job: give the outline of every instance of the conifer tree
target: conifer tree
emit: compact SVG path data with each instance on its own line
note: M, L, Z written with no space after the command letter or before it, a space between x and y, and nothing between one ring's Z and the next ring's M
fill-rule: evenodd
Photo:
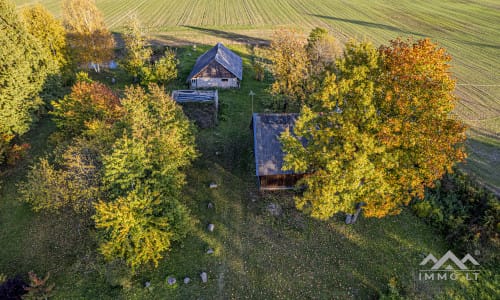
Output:
M42 103L37 94L42 90L48 72L50 61L49 54L39 41L30 34L16 12L14 4L7 0L0 0L0 116L0 164L9 146L9 142L17 135L21 135L28 131L33 120L33 113Z

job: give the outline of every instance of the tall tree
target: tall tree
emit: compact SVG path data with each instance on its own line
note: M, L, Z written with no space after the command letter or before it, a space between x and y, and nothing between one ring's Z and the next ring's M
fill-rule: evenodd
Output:
M380 50L383 60L382 71L379 81L382 89L380 94L377 98L377 105L382 121L378 138L382 140L394 164L388 165L389 171L387 177L391 184L398 187L397 192L394 196L407 203L414 197L423 198L425 187L432 187L435 180L441 178L446 171L452 172L451 167L458 161L462 161L466 156L463 146L466 137L464 124L450 115L458 99L454 95L455 82L450 73L450 65L451 57L446 51L427 39L419 40L415 42L398 40L391 42L389 46L382 46Z
M45 7L40 4L36 4L36 5L24 7L22 11L22 18L29 33L40 41L42 46L47 48L47 52L50 53L50 70L48 70L49 74L56 74L68 64L68 57L66 39L66 32L61 22L55 18Z
M4 156L13 137L24 134L29 128L33 118L33 113L42 102L38 96L44 84L50 62L49 54L37 39L30 34L16 13L14 4L5 0L0 0L0 116L0 164L3 160Z
M464 159L463 143L465 135L463 124L450 116L456 99L453 94L454 83L449 74L449 62L451 58L444 50L427 40L421 40L412 44L397 40L377 51L372 46L348 44L343 58L337 61L335 75L327 76L323 81L319 92L313 95L308 106L304 106L294 132L296 136L286 132L282 137L285 153L285 168L308 173L302 183L308 187L305 193L296 199L297 207L318 218L325 219L340 211L352 211L356 202L363 202L367 204L365 211L367 216L383 217L388 214L398 213L402 205L406 205L414 197L422 197L425 187L429 187L457 162ZM308 140L303 145L301 138Z
M97 214L94 218L98 227L104 229L106 235L100 249L103 255L108 259L119 257L123 259L133 268L148 261L157 264L163 252L169 248L170 242L182 238L189 229L191 220L186 206L182 203L180 191L185 182L184 170L196 156L193 126L187 119L178 105L157 85L149 85L149 93L138 87L128 87L122 102L126 111L124 135L115 142L113 152L104 156L104 175L103 182L107 193L113 202L101 202L96 205Z
M134 270L139 266L147 263L152 262L157 266L163 252L169 249L173 235L171 224L171 220L163 213L161 202L161 195L158 191L154 192L142 187L137 187L125 197L120 197L116 200L111 202L106 202L100 201L95 205L96 213L94 217L97 229L104 229L107 235L107 239L100 246L100 251L107 260L122 259Z
M148 64L152 54L151 48L147 47L146 39L144 36L144 32L142 31L141 24L136 15L130 18L125 27L124 33L125 51L125 57L123 61L124 66L126 71L133 75L137 79L143 67Z
M307 85L308 77L308 57L305 48L305 43L299 36L297 32L289 30L279 30L274 33L271 45L271 57L272 65L271 70L275 80L271 87L271 93L276 96L284 98L284 110L286 111L289 105L298 106L305 100L308 93Z
M312 75L320 73L328 66L334 63L335 57L341 53L339 47L336 43L335 39L325 28L317 27L310 32L307 42L306 49L310 62L310 67Z
M329 75L323 80L318 92L314 94L308 102L311 106L303 106L300 117L296 123L293 134L287 130L281 138L286 155L284 168L308 174L299 184L308 186L302 196L295 197L297 208L319 219L327 219L339 211L354 211L355 204L362 201L369 204L366 213L371 214L375 211L386 210L385 204L393 188L385 181L384 170L380 165L384 158L384 147L377 138L377 134L380 122L374 100L377 89L376 79L379 73L379 52L369 44L351 44L347 44L343 59L339 60L336 67L339 71L337 75L333 74Z
M100 12L96 6L94 0L63 0L63 12L64 24L68 33L68 41L76 60L81 66L86 66L92 64L96 72L100 72L100 65L109 62L114 56L114 47L115 45L113 37L107 28Z

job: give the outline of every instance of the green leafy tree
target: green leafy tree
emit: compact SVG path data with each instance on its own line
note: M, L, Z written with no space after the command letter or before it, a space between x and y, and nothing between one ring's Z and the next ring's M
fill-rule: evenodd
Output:
M177 67L179 63L174 51L167 49L162 57L158 60L152 65L147 65L143 67L140 76L142 85L147 85L150 83L156 83L164 85L176 79L178 74Z
M61 22L55 18L45 7L40 4L36 4L36 5L24 7L22 11L22 18L25 24L28 32L34 37L39 40L42 46L45 47L50 56L48 74L58 74L68 63L68 58L66 38L66 32Z
M15 11L15 6L11 1L0 0L0 7L0 109L0 163L2 162L12 139L17 135L21 135L28 131L33 120L33 112L37 110L42 103L37 94L42 90L48 72L50 61L49 54L37 39L31 35Z
M136 16L133 16L128 22L125 27L124 33L125 51L125 56L123 63L125 70L132 75L137 79L140 74L143 67L148 64L152 54L151 48L147 47L146 40L142 31L140 22Z
M72 51L74 58L80 67L86 67L92 64L95 71L99 74L101 65L108 62L113 59L115 42L113 37L105 25L104 19L95 4L95 0L63 0L63 14L64 24L66 28L68 41Z
M372 210L381 209L391 191L391 187L385 182L384 171L378 164L384 157L384 148L378 140L376 134L380 123L373 98L377 88L375 82L379 69L379 54L375 48L366 44L348 44L343 59L338 61L339 75L331 74L324 79L318 92L314 94L310 100L311 106L304 106L294 129L295 136L286 131L281 137L285 153L285 169L310 173L299 183L308 187L303 195L296 197L297 208L319 219L326 219L341 211L349 212L353 211L356 203L362 201L370 204L367 214ZM302 138L307 140L306 144L302 144Z
M95 204L96 214L94 218L97 228L104 229L107 236L106 241L101 244L99 249L106 259L110 260L119 259L123 259L134 270L139 266L147 263L152 262L157 266L163 252L169 249L173 235L169 218L163 214L161 195L158 191L154 192L140 186L138 186L125 197L120 197L116 200L111 202L105 202L101 201Z
M94 218L98 227L105 229L106 235L100 249L107 259L122 258L132 268L150 261L156 264L164 251L170 247L170 242L182 238L190 228L191 220L187 209L181 201L180 191L185 182L184 170L197 155L194 137L194 128L183 113L181 108L157 85L149 85L149 93L138 87L127 87L122 103L126 112L124 122L125 130L123 136L115 142L112 153L103 157L104 171L103 181L106 192L112 202L101 202L96 205L97 214ZM119 225L125 222L124 218L129 218L130 225ZM131 211L125 216L120 215L120 211Z
M397 40L387 47L381 47L378 51L366 44L348 44L343 58L338 60L335 67L336 73L325 77L318 92L308 100L308 105L302 108L301 115L294 130L295 136L288 132L283 134L282 139L285 152L285 168L309 174L300 182L308 187L303 195L296 198L297 207L320 219L327 219L337 212L353 210L355 203L366 202L365 212L367 216L382 217L388 214L395 214L414 197L422 197L424 188L430 186L457 162L463 159L464 125L449 116L456 100L453 94L454 83L448 71L450 56L426 39L411 44ZM308 140L304 145L301 139Z
M22 201L30 203L35 211L42 211L59 212L69 208L82 216L93 212L93 203L96 202L100 194L101 171L100 154L91 141L81 138L77 138L66 148L61 157L56 163L52 164L45 158L40 159L38 163L34 165L28 174L27 180L19 185L19 190L23 196Z
M47 65L48 69L48 76L43 89L41 96L47 103L55 98L61 97L64 92L62 86L72 79L72 64L69 55L69 49L66 40L66 31L61 22L54 17L49 11L40 4L29 6L22 9L22 18L29 33L39 41L49 55L49 61Z

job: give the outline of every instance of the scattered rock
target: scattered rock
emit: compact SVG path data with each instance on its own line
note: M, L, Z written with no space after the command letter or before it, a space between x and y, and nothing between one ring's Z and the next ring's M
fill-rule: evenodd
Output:
M183 281L184 281L184 284L188 284L191 280L189 277L185 277Z
M151 282L147 281L146 283L145 281L145 288L149 288L151 286Z
M116 78L114 77L111 78L111 83L114 84L116 83Z
M213 232L213 231L215 227L215 225L210 223L208 226L208 230L211 232Z
M214 250L210 248L209 250L208 248L207 254L213 254L214 252Z
M209 202L207 206L210 210L211 209L214 207L213 203Z
M176 281L175 277L168 277L167 282L169 285L173 285L177 282Z
M206 283L208 281L208 277L206 272L202 272L200 275L201 278L203 283Z
M214 189L218 187L219 186L215 183L210 183L209 187L210 189Z
M221 153L222 152L216 151L215 154L217 156L219 156Z
M280 205L279 204L271 203L267 206L267 209L272 216L277 216L281 215L282 211L282 209Z

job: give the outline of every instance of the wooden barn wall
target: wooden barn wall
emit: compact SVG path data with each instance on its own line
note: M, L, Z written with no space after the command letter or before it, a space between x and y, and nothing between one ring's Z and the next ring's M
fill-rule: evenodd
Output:
M214 78L236 78L236 76L230 72L221 65L215 61L212 61L204 68L197 74L192 78L207 78L205 77Z
M190 84L190 88L193 89L216 88L238 88L239 86L239 82L237 78L195 78L191 80Z
M287 174L289 175L279 175L261 176L259 177L260 183L260 190L264 190L291 189L294 188L297 181L301 179L304 175Z

